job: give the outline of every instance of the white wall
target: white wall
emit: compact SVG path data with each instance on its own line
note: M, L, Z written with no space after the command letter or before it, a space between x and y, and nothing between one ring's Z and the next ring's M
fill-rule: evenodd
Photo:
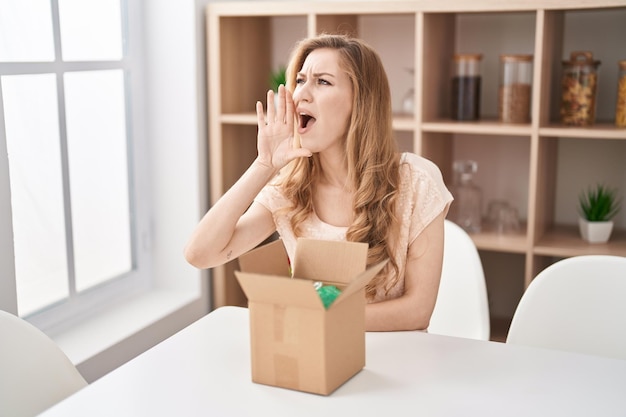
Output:
M7 213L4 215L0 216L0 265L4 265L9 269L8 276L15 276L13 238L13 232L10 215L12 208L10 199L0 199L0 213ZM0 279L0 305L5 310L13 313L17 311L16 295L16 287L14 279ZM0 158L0 195L9 195L10 186L8 158ZM6 142L0 142L0 152L7 154ZM2 102L0 99L0 111L2 111Z
M145 61L146 97L146 123L151 156L151 190L155 214L154 225L154 270L160 285L171 286L171 281L165 278L174 274L180 276L176 286L198 285L197 271L186 263L182 255L184 244L197 223L201 210L205 207L206 191L205 157L206 153L206 133L201 130L204 125L204 108L198 108L205 93L199 82L198 73L202 71L203 56L198 56L196 45L204 39L197 36L196 6L193 0L148 0L144 7L146 20L145 33L146 57ZM177 262L171 262L172 254L176 255Z

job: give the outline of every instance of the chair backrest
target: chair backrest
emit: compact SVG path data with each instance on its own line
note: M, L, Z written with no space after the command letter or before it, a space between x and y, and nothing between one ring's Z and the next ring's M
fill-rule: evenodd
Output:
M34 416L87 385L87 383L75 367L54 341L38 329L26 321L14 315L0 310L0 416L20 417L25 416Z
M515 312L509 331L506 342L524 345L556 349L617 358L626 359L626 257L603 255L585 255L561 260L551 265L538 274L528 287L521 299Z
M470 236L460 227L451 221L445 219L444 226L445 232L443 266L441 280L437 299L428 330L431 333L485 340L489 340L490 334L490 324L488 299L483 267L476 247Z

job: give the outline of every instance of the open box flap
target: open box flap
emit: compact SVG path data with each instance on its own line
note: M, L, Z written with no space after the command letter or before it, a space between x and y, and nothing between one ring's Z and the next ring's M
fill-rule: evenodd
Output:
M344 299L348 297L357 291L366 286L369 281L376 276L376 275L385 265L389 261L385 260L378 263L368 269L360 274L342 291L340 295L335 301L329 308L332 308L335 304L339 304Z
M288 256L282 241L277 240L254 249L242 255L238 258L239 266L242 271L261 274L283 276L289 276L289 265Z
M244 292L250 301L255 302L282 305L293 305L299 307L323 310L324 307L320 298L311 281L306 279L299 279L282 276L262 275L239 271L234 272Z
M345 285L349 284L357 275L365 270L367 261L368 244L360 242L333 241L299 238L296 246L294 266L294 276L326 282L336 282Z

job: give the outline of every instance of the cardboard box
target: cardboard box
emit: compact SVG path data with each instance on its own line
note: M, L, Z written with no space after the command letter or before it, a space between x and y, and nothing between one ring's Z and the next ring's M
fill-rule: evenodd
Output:
M293 279L289 275L288 256L281 241L276 241L249 252L239 258L240 270L234 272L249 301L252 380L257 383L325 395L329 394L365 367L365 286L384 266L385 261L366 270L367 244L362 243L298 239L294 262ZM336 285L341 291L340 296L326 310L313 284L314 280L329 285Z

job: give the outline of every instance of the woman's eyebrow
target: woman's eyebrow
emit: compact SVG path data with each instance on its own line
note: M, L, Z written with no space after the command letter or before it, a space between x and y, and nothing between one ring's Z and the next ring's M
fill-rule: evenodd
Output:
M334 77L334 74L326 72L323 72L319 73L315 73L312 75L316 78L323 77Z
M321 72L319 73L315 73L311 75L315 78L324 77L335 77L335 75L331 73L325 72ZM300 72L296 74L298 75L296 76L302 77L306 77L306 74L302 72Z

